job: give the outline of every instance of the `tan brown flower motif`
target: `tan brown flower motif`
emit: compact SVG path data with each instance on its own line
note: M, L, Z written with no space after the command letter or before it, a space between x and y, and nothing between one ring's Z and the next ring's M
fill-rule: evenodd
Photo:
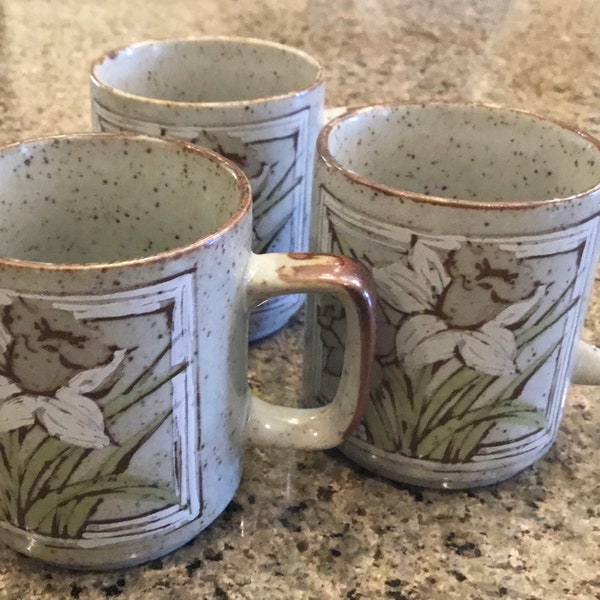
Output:
M522 258L516 257L514 253L500 249L494 246L471 242L467 242L459 248L450 252L443 264L451 280L439 297L438 306L440 313L444 315L444 319L450 326L466 328L476 328L493 319L509 306L531 297L540 285L534 276L532 270Z
M100 338L100 332L80 322L69 312L54 308L50 302L13 297L4 307L0 327L0 432L6 432L37 424L66 443L87 448L101 448L109 445L110 440L105 430L104 418L99 406L88 395L104 392L120 377L127 351L106 345Z
M531 278L529 267L521 262L511 253L468 242L445 251L416 239L405 260L374 268L373 273L382 297L406 316L396 333L396 350L398 358L412 369L454 358L479 371L493 375L509 375L517 372L516 357L516 341L511 327L532 311L539 299L543 286Z
M0 371L13 380L21 389L34 393L53 394L78 372L106 363L112 358L113 350L101 340L100 332L79 322L71 313L53 308L49 303L37 302L16 297L4 310L1 321L11 340L6 349L4 357L0 362Z

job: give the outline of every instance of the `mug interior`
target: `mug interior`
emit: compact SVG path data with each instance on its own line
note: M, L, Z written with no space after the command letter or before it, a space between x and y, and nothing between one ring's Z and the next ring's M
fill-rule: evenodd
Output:
M221 231L232 218L249 210L250 194L246 179L237 168L214 153L194 146L145 137L114 134L85 134L27 141L0 149L0 205L3 211L0 226L0 256L6 259L63 264L112 263L144 258L187 246Z
M111 52L95 64L92 69L92 76L101 84L123 93L161 101L189 103L211 103L245 101L297 93L313 85L322 78L320 63L308 55L294 48L260 40L223 38L217 38L147 42Z
M568 197L590 190L600 182L600 150L593 139L555 123L523 112L482 106L432 104L390 107L378 106L350 112L336 120L325 131L325 150L339 166L373 183L416 194L451 199L491 202L528 202Z

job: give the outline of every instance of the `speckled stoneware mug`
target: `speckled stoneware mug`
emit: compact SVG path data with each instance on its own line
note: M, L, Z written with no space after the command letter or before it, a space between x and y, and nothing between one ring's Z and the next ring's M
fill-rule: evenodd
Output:
M358 463L391 478L411 484L448 488L464 488L488 484L513 476L542 456L555 440L574 363L574 355L597 260L600 205L600 143L585 134L518 110L472 105L433 104L367 107L350 111L326 125L318 140L313 213L312 244L315 249L340 253L359 260L371 270L378 288L378 332L370 400L362 423L342 449ZM342 370L343 310L337 302L324 299L309 303L307 361L312 362L307 380L309 403L321 403L330 398ZM582 345L578 382L600 383L600 367L597 350Z
M212 151L180 142L116 134L87 134L34 140L0 148L0 463L0 539L26 555L73 568L113 568L139 563L164 554L187 542L216 518L231 500L240 480L242 450L245 442L308 449L335 447L360 419L372 357L374 317L368 271L348 259L326 255L252 253L251 190L247 179L235 165ZM355 341L346 356L346 374L335 402L324 410L276 407L252 395L247 384L248 308L269 295L311 290L338 293L351 317L349 336Z
M218 36L184 40L149 41L110 51L93 63L91 73L91 96L93 128L100 131L130 130L148 135L179 138L211 148L233 160L240 166L251 181L254 199L253 249L256 253L273 252L306 251L308 240L308 217L316 136L321 125L325 88L323 69L317 60L300 50L265 40ZM301 306L304 295L291 295L270 298L253 311L250 322L250 341L260 339L282 328Z

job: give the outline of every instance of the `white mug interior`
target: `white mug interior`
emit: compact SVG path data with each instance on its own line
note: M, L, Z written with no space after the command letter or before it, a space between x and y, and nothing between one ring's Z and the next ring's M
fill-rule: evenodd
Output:
M373 184L424 196L480 202L529 202L568 197L589 191L600 181L600 162L589 157L597 152L594 142L577 132L552 121L539 118L525 112L476 105L430 104L389 107L375 106L355 111L332 122L326 140L328 154L338 166Z
M248 38L216 37L184 40L148 41L110 52L92 67L92 77L100 84L127 95L175 103L216 103L249 101L296 94L317 84L322 78L321 66L315 59L300 50L276 43Z
M222 230L236 214L250 210L247 205L249 195L246 178L237 167L211 151L180 142L117 134L84 134L77 136L47 138L14 144L0 149L0 204L3 208L0 226L0 257L25 261L70 264L105 263L140 259L194 244Z

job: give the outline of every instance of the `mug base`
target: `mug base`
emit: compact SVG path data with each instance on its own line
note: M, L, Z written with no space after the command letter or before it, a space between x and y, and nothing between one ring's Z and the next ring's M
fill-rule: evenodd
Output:
M169 554L189 542L215 521L228 505L235 492L235 488L231 493L224 496L226 500L210 512L206 511L198 518L174 530L164 533L158 531L140 536L136 539L124 541L110 542L100 545L95 540L92 547L90 540L72 540L50 537L23 530L5 522L0 523L0 542L27 557L60 567L75 570L105 571L131 567L154 560Z
M502 459L474 461L467 463L447 463L417 459L381 450L361 440L351 438L338 447L345 456L363 468L389 479L412 486L434 489L457 490L476 488L491 485L511 478L530 466L546 454L553 443L553 439L521 456Z

